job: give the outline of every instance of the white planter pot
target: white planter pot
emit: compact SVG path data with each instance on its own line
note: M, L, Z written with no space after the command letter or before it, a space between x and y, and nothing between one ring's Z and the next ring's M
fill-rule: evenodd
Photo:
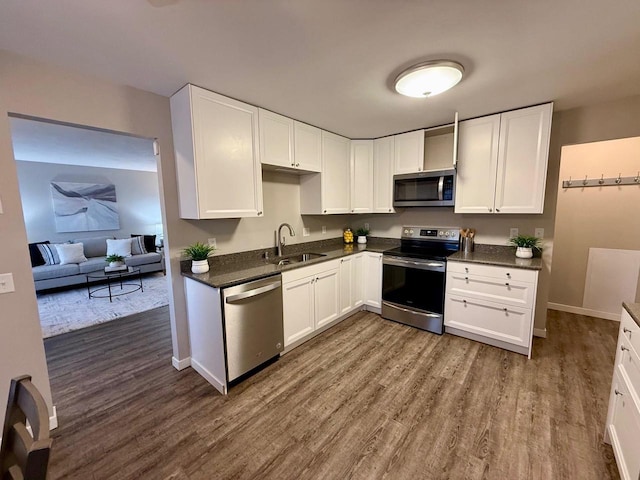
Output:
M208 260L204 259L206 260L192 260L192 265L191 269L193 273L199 274L201 273L205 273L209 271L209 267Z
M124 265L124 262L122 261L113 261L115 262L110 262L109 265L111 267L119 267Z
M358 236L357 239L357 243L362 244L366 244L367 242L367 237L365 236Z
M516 253L516 257L523 258L531 258L533 257L533 253L532 248L528 247L517 247Z

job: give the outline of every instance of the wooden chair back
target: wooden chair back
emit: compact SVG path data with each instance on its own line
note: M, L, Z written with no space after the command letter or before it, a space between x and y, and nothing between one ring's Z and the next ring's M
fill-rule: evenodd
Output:
M45 401L40 393L31 381L30 375L12 379L9 394L6 414L2 434L2 442L0 448L0 480L45 480L52 441L49 437L49 416Z

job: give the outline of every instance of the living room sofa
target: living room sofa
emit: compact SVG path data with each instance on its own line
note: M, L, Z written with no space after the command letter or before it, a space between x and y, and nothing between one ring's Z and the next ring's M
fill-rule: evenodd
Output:
M32 269L36 291L88 283L86 274L102 270L106 267L107 244L106 239L114 237L95 237L91 238L83 238L72 240L71 243L82 243L86 262L64 264L42 265L33 266ZM124 262L127 266L139 268L142 273L165 271L164 254L155 251L126 257ZM32 265L34 260L32 254Z

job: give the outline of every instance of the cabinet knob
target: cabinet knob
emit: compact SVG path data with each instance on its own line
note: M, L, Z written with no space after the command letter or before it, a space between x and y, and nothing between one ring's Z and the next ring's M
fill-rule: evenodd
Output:
M468 277L463 278L466 280L464 281L468 281L469 280Z
M355 209L350 210L353 212L355 212Z
M624 345L622 345L621 348L622 351L629 351L629 348Z
M345 262L344 261L344 259L341 259L341 263Z
M499 214L500 211L501 210L496 208L496 212L498 212Z
M509 311L508 310L505 306L503 309L503 310L505 313Z
M628 333L631 334L632 332L631 330L625 327L623 327L623 331L624 333Z
M463 304L465 304L466 306L467 301L463 299Z
M259 216L260 216L264 213L261 211L260 211L256 214Z
M299 167L299 163L296 163L295 166L298 167Z
M390 207L388 211L391 212L392 210Z
M623 393L616 389L614 389L615 396L616 395L623 396Z
M507 282L506 281L505 286L509 287L511 285Z
M511 277L510 273L506 273L506 275L508 278L512 278Z
M422 171L422 168L420 167L418 167L418 171Z
M469 270L466 266L465 268L465 272L467 272L468 274Z
M327 210L323 210L323 213L327 213Z
M493 211L492 208L488 208L489 212L492 212Z

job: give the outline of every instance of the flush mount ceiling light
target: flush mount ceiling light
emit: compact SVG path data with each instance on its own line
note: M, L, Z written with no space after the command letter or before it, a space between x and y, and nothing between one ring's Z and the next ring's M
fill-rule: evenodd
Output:
M423 63L413 66L401 73L396 79L395 84L395 88L397 92L403 95L418 98L424 98L433 96L448 90L461 81L464 71L463 65L456 62L447 60L437 60Z

